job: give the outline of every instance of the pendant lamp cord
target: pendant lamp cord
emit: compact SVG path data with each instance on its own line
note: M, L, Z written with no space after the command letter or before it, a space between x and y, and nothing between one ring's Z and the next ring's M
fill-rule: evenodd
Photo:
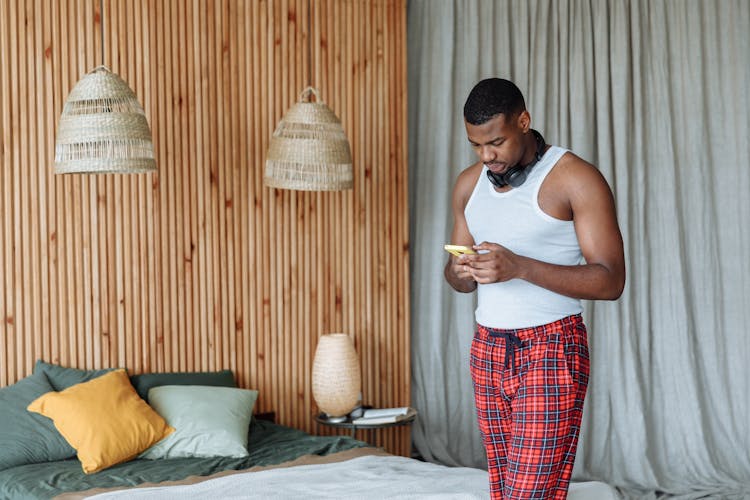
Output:
M105 63L105 59L104 55L105 53L104 40L104 0L100 0L100 26L101 48L101 64L103 67Z
M307 16L308 32L308 86L312 86L312 40L311 21L312 13L311 4L311 0L308 0L307 4L308 8Z

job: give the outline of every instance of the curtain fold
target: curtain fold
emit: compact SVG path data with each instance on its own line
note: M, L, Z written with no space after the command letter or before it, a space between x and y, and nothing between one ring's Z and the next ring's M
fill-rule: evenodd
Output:
M442 270L448 255L441 249L451 234L451 189L458 173L475 160L467 142L462 119L462 102L479 79L497 75L513 80L525 94L532 121L550 143L566 147L599 167L613 189L625 245L628 279L623 296L617 302L593 302L584 304L592 358L592 372L574 478L605 480L633 498L656 498L670 494L680 498L747 498L750 493L750 381L746 364L750 351L750 233L750 4L741 0L604 1L414 0L408 1L410 200L412 255L412 327L413 403L421 412L413 433L415 447L428 460L467 466L486 466L474 413L467 354L473 332L474 296L456 293L444 282Z

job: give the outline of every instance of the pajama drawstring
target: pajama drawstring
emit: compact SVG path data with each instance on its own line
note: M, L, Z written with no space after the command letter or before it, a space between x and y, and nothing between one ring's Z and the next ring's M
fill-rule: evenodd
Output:
M495 331L488 329L490 336L495 337L502 337L505 341L505 347L506 345L505 354L504 367L506 370L510 364L512 372L515 372L515 356L516 348L522 347L523 343L519 337L510 332L504 331Z

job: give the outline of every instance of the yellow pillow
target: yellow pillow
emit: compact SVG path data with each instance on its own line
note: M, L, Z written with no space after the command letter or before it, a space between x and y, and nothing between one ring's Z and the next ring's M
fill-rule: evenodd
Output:
M92 473L133 458L175 430L136 393L124 369L119 369L84 383L80 383L60 392L48 392L32 402L27 409L52 419L56 428L75 450L86 474Z

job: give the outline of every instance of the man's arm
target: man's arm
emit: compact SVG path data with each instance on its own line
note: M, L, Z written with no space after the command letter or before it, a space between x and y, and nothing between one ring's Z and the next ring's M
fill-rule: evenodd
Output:
M501 245L485 242L475 246L475 250L487 252L465 257L466 264L470 266L470 273L476 282L484 284L519 278L564 295L576 298L614 300L621 295L625 281L625 269L622 237L617 222L613 195L606 181L596 168L577 158L565 167L564 183L560 186L567 195L572 213L577 237L586 263L582 265L566 266L551 264L515 254Z
M464 213L464 209L473 189L477 177L476 166L465 169L458 177L452 196L452 209L454 221L451 237L451 243L457 245L474 246L474 241L468 229ZM466 255L458 257L450 255L444 269L444 275L448 283L457 291L467 293L476 290L477 284L465 263Z

